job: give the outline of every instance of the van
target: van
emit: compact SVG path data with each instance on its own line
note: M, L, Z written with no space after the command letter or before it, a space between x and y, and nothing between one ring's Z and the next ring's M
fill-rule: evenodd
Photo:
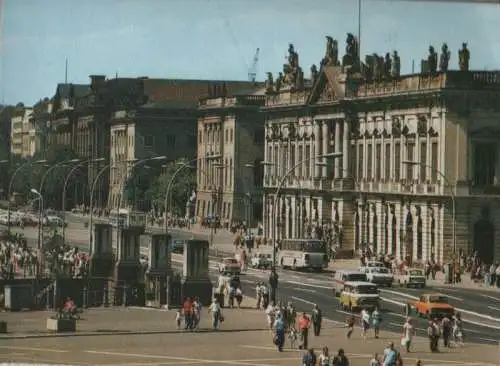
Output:
M335 272L334 277L333 289L335 297L339 297L341 292L344 287L345 282L368 282L366 274L356 270L341 270Z
M376 285L369 282L363 282L357 281L355 282L345 282L340 294L340 305L344 310L351 311L365 309L372 311L376 308L380 308L380 302L379 291Z

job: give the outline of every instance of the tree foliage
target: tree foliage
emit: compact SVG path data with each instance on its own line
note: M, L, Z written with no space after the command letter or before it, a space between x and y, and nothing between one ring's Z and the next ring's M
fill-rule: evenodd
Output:
M194 170L188 167L178 170L184 161L178 161L176 162L171 162L159 169L146 169L137 167L127 182L125 192L128 203L144 211L148 211L153 207L158 211L163 212L165 208L165 199L167 187L173 176L176 175L171 187L171 200L169 203L169 211L175 214L184 215L185 211L186 203L192 191L196 186L196 175Z

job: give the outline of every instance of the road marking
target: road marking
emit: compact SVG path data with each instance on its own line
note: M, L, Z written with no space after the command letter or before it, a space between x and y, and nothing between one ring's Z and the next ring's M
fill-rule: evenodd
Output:
M64 350L60 350L48 348L37 348L27 347L9 346L0 346L1 349L8 349L12 350L29 351L40 352L59 353L67 353L70 351Z
M327 289L332 290L333 288L329 286L323 286L315 284L309 284L300 282L284 280L286 281L283 282L291 284L304 286L309 287Z
M488 306L489 309L493 310L500 311L500 308L492 306Z
M298 301L308 304L313 305L317 304L315 303L310 301L299 297L292 296L291 298L297 301Z
M259 366L274 366L272 365L255 363L233 360L220 360L200 359L180 357L147 354L127 353L106 351L86 350L85 353L100 355L141 358L158 359L181 361L177 363L188 364L223 364L236 365Z
M483 297L497 301L500 301L500 298L488 295L482 294L480 294L480 296L484 296Z
M482 314L467 310L459 308L454 309L464 314L470 315L489 320L497 322L500 322L500 319L488 315ZM384 289L382 289L379 291L399 296L414 300L418 300L418 297L403 293ZM476 322L469 320L463 319L464 322L466 322L477 325L491 328L496 329L500 329L499 327L492 325L486 325L482 323ZM403 307L406 304L400 303ZM397 302L391 299L392 302L396 303Z
M302 292L315 293L316 293L316 290L312 289L307 289L296 287L295 286L294 290Z

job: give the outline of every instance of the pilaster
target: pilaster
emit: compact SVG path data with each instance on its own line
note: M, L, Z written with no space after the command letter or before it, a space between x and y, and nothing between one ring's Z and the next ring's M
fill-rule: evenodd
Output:
M377 253L381 252L385 252L385 220L383 203L381 202L377 202L375 206L376 222L377 220L376 230L377 236L376 251Z
M395 204L396 229L396 258L401 259L403 251L402 250L402 244L401 240L403 227L402 223L403 217L402 208L402 204L399 202Z
M343 163L342 168L343 166L342 174L343 178L348 178L352 170L351 169L350 162L352 161L352 157L350 155L350 130L351 132L350 125L350 121L346 118L343 123L343 143L342 147L343 155Z
M321 167L317 164L315 163L319 162L315 159L315 156L320 155L321 147L321 138L320 133L321 135L320 121L313 121L314 125L314 131L315 147L314 145L315 150L310 162L308 162L313 164L312 167L314 171L314 177L319 179L321 171Z
M329 142L329 126L327 121L323 121L322 124L322 150L321 154L327 154L329 149L328 150ZM327 158L323 158L322 161L323 164L322 169L322 175L320 175L324 178L326 178L330 175L328 175L328 170L329 162Z
M341 135L342 121L340 120L335 120L333 125L335 130L334 151L335 152L340 152L341 150ZM334 159L334 178L337 179L341 178L340 159Z

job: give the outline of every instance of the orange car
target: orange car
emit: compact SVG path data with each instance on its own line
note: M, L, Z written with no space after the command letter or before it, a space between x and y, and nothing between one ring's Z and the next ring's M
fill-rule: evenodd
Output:
M450 317L454 315L455 311L454 307L448 303L448 297L441 294L435 293L433 294L427 294L421 295L419 300L414 303L413 305L418 315L423 316L434 318L443 318L445 315Z

